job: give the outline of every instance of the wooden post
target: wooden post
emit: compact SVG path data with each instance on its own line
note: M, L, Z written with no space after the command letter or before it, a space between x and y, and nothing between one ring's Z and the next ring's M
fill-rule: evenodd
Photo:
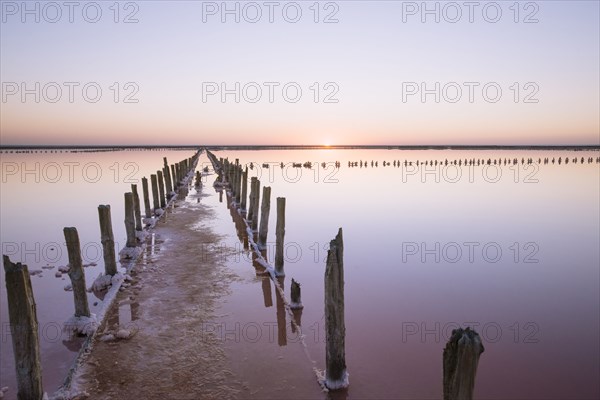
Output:
M146 177L143 177L142 180L143 193L145 208L145 217L149 219L152 215L150 204L149 196L148 181Z
M101 242L103 249L103 255L105 267L105 275L114 275L117 273L117 269L114 238L113 234L112 225L111 212L110 205L99 205L98 208L99 219L101 235Z
M236 187L235 200L239 207L240 204L241 196L241 183L242 173L240 165L236 165L236 169L235 186Z
M17 396L19 400L32 399L41 400L43 396L42 375L39 340L38 324L36 312L36 306L27 265L11 262L8 256L4 255L3 260L6 282L9 319L15 362L17 381Z
M476 375L479 359L484 350L481 340L478 333L468 327L465 329L460 328L452 331L452 335L445 347L443 353L443 400L472 400Z
M163 168L163 175L165 180L166 190L166 197L168 201L172 196L171 197L172 188L172 184L170 176L169 168L166 166L164 167Z
M125 219L124 221L126 229L127 238L126 247L137 247L137 242L135 232L134 204L133 195L130 191L124 194L125 210Z
M176 191L178 187L178 181L175 169L175 167L172 163L170 166L172 179L172 187L173 191Z
M331 390L346 388L349 384L348 375L346 368L345 355L345 330L344 307L344 281L343 258L343 242L342 229L340 228L335 239L330 242L330 248L328 252L325 275L325 300L326 342L326 374L325 385Z
M167 195L168 199L170 196L170 194L173 190L173 188L171 176L169 168L169 165L166 157L163 157L164 166L163 167L163 172L165 179L166 183Z
M254 232L258 230L259 211L260 191L260 181L257 179L255 182L255 194L253 204L253 217L251 223L251 228Z
M291 298L290 309L295 310L302 309L303 305L301 299L301 293L300 284L298 283L292 278L291 287Z
M241 210L246 211L248 186L247 184L248 172L248 168L246 167L243 173L242 178L242 185Z
M133 195L134 206L135 220L135 227L136 231L141 231L143 230L143 226L141 217L140 200L136 184L132 184L131 187Z
M285 224L285 212L286 198L277 197L277 210L276 233L275 265L275 274L278 276L285 276L284 267L284 246Z
M200 187L201 185L201 173L200 171L196 171L196 178L195 185L196 187Z
M247 216L247 220L250 221L254 218L254 201L256 185L255 184L257 180L257 178L252 176L251 181L250 193L249 202L249 207Z
M260 249L265 249L266 247L268 231L268 224L270 208L270 203L271 187L263 186L263 192L261 208L261 213L259 234L258 243Z
M80 243L77 229L73 227L65 227L63 230L67 246L69 263L70 268L68 274L71 280L74 297L75 307L75 317L90 317L90 312L87 297L86 290L85 275L82 264Z
M159 192L160 204L161 208L165 208L166 207L165 194L164 182L163 175L162 171L157 171L157 173Z
M159 193L157 180L157 176L154 174L152 174L151 177L152 192L153 200L153 211L157 211L160 207L159 198Z

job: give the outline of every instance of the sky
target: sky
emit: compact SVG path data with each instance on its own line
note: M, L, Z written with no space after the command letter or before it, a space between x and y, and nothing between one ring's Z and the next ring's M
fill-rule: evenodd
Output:
M145 1L123 2L39 2L1 1L0 74L2 85L0 123L0 145L187 144L373 145L458 144L533 145L600 144L600 10L598 1L472 2L336 1L259 2Z

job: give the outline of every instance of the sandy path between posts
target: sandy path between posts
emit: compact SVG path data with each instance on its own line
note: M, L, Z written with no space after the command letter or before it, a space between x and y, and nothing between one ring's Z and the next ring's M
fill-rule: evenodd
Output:
M229 283L238 277L221 262L222 252L211 251L207 244L217 244L222 239L201 223L215 217L213 210L201 203L201 196L194 193L185 200L179 200L154 230L154 242L150 238L145 254L132 273L132 285L119 293L116 305L110 312L105 325L101 328L91 352L82 366L73 387L76 392L88 394L91 399L161 399L236 398L244 389L228 368L228 363L218 338L210 334L210 329L203 330L203 324L209 324L215 319L214 310L222 296L228 293ZM131 338L102 341L108 333L117 334L122 328L132 332Z

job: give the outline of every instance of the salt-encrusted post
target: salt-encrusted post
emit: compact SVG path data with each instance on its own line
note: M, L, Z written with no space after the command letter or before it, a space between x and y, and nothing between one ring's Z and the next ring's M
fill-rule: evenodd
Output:
M301 290L299 282L298 284L292 277L291 288L291 298L290 309L295 310L304 308L301 299Z
M154 212L160 208L159 197L159 193L157 180L157 176L154 174L152 174L151 177L152 192L153 200L153 208Z
M69 264L70 268L68 274L70 278L74 295L75 309L75 317L90 317L90 312L87 299L85 278L85 274L82 265L81 251L78 233L76 228L72 227L65 227L63 231L65 237L68 253Z
M103 255L105 267L105 275L115 275L117 272L117 268L113 233L112 226L111 212L110 205L99 205L98 208L99 219L101 235L101 242L103 249Z
M241 207L242 211L246 211L246 206L248 186L247 184L248 172L248 168L246 167L243 173L242 178L242 182Z
M6 281L8 310L17 378L17 399L30 399L41 400L43 396L42 373L40 358L39 336L36 306L27 265L11 262L8 256L4 255L3 260Z
M134 206L133 195L130 191L124 194L125 210L125 219L124 221L126 229L127 238L126 247L136 247L137 243L135 232L135 227Z
M134 206L135 220L135 227L136 231L141 231L143 230L143 226L141 217L140 200L136 184L132 184L131 187L133 195Z
M275 265L275 274L278 276L285 276L284 267L284 246L285 224L285 210L286 198L277 197L277 210L276 233Z
M201 173L200 171L196 171L196 178L195 185L196 187L200 187L201 185Z
M254 231L258 231L259 213L260 189L260 181L257 179L255 182L255 194L253 202L253 218L251 222L251 229Z
M252 176L251 181L250 191L249 202L249 207L247 216L247 220L250 221L254 218L254 201L256 185L255 184L257 180L257 178Z
M159 192L160 204L161 208L165 208L166 207L165 194L164 182L163 175L162 171L157 171L157 173Z
M325 301L326 345L326 373L325 384L328 389L332 390L345 388L349 386L348 374L346 369L345 354L345 330L344 307L344 282L343 259L343 244L342 229L340 228L335 239L330 242L330 246L327 257L325 276Z
M460 328L452 331L452 335L447 343L443 352L443 400L472 400L478 363L481 354L484 350L480 337L475 331L468 327L465 329Z
M143 194L144 198L145 210L145 217L149 219L152 215L149 197L148 181L146 177L143 177L142 180Z
M270 202L271 188L267 186L263 187L263 192L261 208L261 213L259 233L258 244L260 249L266 248L267 239L268 231L268 223L270 208Z

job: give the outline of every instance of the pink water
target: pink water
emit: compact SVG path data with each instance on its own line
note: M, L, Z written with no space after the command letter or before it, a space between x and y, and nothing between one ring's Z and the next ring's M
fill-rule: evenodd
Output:
M292 332L289 315L284 313L272 282L256 275L251 259L238 240L230 212L208 180L205 192L213 195L201 199L216 210L216 219L206 223L223 236L224 244L241 249L239 255L226 258L240 278L223 302L216 321L200 329L220 330L233 371L248 387L249 398L323 398L312 367L324 369L323 278L327 245L341 226L345 230L346 352L351 387L337 398L441 398L442 349L453 327L474 325L486 345L478 369L476 396L483 399L599 398L599 319L600 165L587 163L588 156L599 157L598 152L496 151L292 150L284 151L221 151L214 154L254 165L251 176L260 175L262 186L272 186L269 241L274 242L276 197L286 197L286 296L292 277L301 283L303 305L301 323L306 351L297 333ZM46 265L51 255L41 251L47 243L63 243L62 227L78 226L82 243L98 243L97 204L113 204L114 237L124 244L122 194L130 188L123 180L125 162L138 163L137 180L161 167L164 154L172 162L191 156L191 152L137 152L57 154L2 154L2 163L96 162L102 166L103 178L94 184L83 179L50 183L8 176L1 189L2 244L24 242L29 250L39 241L41 250L10 256L13 261L25 261L33 270ZM62 291L67 282L54 277L54 269L32 278L42 330L42 358L46 390L53 391L61 382L76 355L77 343L53 332L72 312L72 293ZM515 166L461 168L461 176L451 167L429 169L386 166L382 162L479 158L566 157L586 158L586 164L550 164L537 167ZM4 278L2 273L0 318L2 324L1 357L1 386L15 388L11 343L7 328ZM99 265L85 269L89 283L103 268L102 261L90 258ZM293 168L288 163L313 161L313 169ZM116 161L122 174L115 184L112 167ZM257 168L267 162L284 163L285 167ZM349 167L347 162L368 161L368 167ZM49 264L65 265L65 251L61 259ZM205 155L198 166L209 165Z

